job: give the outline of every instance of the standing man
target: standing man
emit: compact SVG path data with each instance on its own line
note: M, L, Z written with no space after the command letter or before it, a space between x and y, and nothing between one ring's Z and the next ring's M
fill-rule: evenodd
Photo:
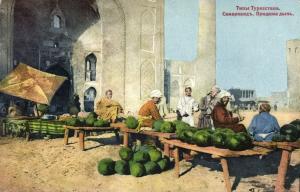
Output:
M246 129L244 125L243 124L239 124L239 122L244 120L244 117L238 116L240 117L233 117L231 112L226 109L226 107L230 99L231 95L230 93L224 90L222 90L219 94L220 101L216 104L212 112L212 117L215 128L229 128L236 132L246 132Z
M200 117L198 127L203 128L211 128L213 127L213 123L211 115L214 107L217 103L219 99L217 96L220 91L220 88L216 86L212 86L211 90L206 96L202 98L200 105L201 114Z
M142 126L148 127L152 127L153 122L156 120L162 119L161 114L160 116L159 110L157 106L157 104L159 104L161 100L162 94L159 90L152 90L150 94L151 99L142 105L138 113L139 117L143 119L142 122Z
M191 96L192 90L192 88L190 87L186 87L185 90L185 96L181 97L179 100L177 107L177 109L179 113L182 118L182 122L183 121L187 123L191 126L194 126L194 118L193 116L194 112L195 112L199 111L199 107L198 103L196 103L195 99Z

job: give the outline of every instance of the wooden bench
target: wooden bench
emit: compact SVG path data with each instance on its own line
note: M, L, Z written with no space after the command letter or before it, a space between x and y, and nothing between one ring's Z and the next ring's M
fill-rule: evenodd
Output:
M275 186L275 192L284 192L285 190L285 186L284 188L285 183L285 179L286 175L290 162L292 152L296 149L299 149L300 147L300 141L296 142L254 142L253 141L254 145L263 147L271 149L279 149L282 151L280 163L278 167L278 171Z
M166 144L173 145L174 147L175 170L175 172L176 177L180 177L179 156L179 150L182 149L186 149L201 153L204 153L211 154L213 158L220 159L220 162L222 167L225 184L227 192L232 192L229 174L228 164L226 158L231 157L249 156L258 155L266 155L270 152L272 151L272 150L257 146L252 149L245 150L241 151L234 151L227 149L222 149L214 147L215 146L201 147L196 145L185 143L179 140L175 139L161 139L162 142Z
M80 127L69 126L65 125L64 128L65 128L64 139L64 144L67 145L68 145L69 131L70 130L74 130L74 131L79 133L79 146L81 150L85 150L84 139L87 131L95 132L111 131L115 131L114 132L116 136L117 142L119 142L119 132L118 134L119 129L115 127ZM75 136L77 135L76 133Z
M129 135L132 134L138 134L145 135L153 137L157 137L159 140L163 138L170 139L176 137L176 134L174 133L166 133L158 132L151 130L144 130L138 131L134 129L128 129L124 123L112 123L111 126L118 127L123 134L123 145L127 147L129 144ZM170 146L168 143L164 143L164 154L168 156L169 156L169 150Z

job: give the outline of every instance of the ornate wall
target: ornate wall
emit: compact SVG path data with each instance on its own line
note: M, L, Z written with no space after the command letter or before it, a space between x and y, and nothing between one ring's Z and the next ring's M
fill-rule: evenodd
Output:
M200 98L206 95L211 88L216 82L216 0L199 0L199 23L198 46L198 55L196 59L191 62L175 61L169 61L171 67L170 71L171 75L170 80L170 106L172 109L176 109L177 104L179 97L183 95L184 91L184 87L191 86L193 90L193 95L196 100L200 102Z
M13 13L14 4L14 0L3 0L1 1L0 2L0 79L2 79L12 68L13 63L12 62L13 35L12 30L13 30L12 26L13 22L13 18L14 11Z
M54 24L46 19L56 15L52 12L57 3L60 9L56 12L64 15L63 20L63 27L67 28L63 35L70 39L71 43L71 50L68 54L70 61L70 65L66 67L72 77L71 81L75 93L79 94L81 103L83 104L86 91L90 88L95 88L96 92L96 102L104 93L108 88L113 90L113 98L117 100L125 106L125 110L136 112L143 101L152 89L157 88L163 91L163 60L164 56L163 35L163 11L164 7L163 0L102 0L70 2L67 0L62 1L50 0L45 1L33 0L24 1L16 0L21 5L17 12L24 14L20 16L25 22L29 20L26 14L26 10L21 10L25 7L29 9L31 22L36 25L25 28L29 31L35 32L22 35L17 35L23 40L27 40L27 42L49 42L49 34L44 32L48 25ZM13 0L2 0L0 6L0 64L1 69L0 78L3 78L12 68L12 61L15 60L12 49L23 48L21 43L14 47L13 41L14 13L15 8ZM93 54L96 58L96 64L94 68L89 70L95 70L96 78L91 80L86 79L87 72L87 55ZM34 67L44 69L47 64L43 63L36 64L36 60L23 57L22 59ZM41 45L38 43L33 43L37 51ZM54 43L51 49L56 49L56 44Z

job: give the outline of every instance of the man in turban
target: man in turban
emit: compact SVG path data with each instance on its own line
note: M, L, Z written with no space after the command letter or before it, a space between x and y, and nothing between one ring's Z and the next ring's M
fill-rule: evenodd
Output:
M270 114L271 106L267 103L261 103L259 107L259 112L260 113L255 116L254 116L248 129L249 133L253 136L254 140L259 141L271 141L274 134L278 133L280 131L280 127L277 120L274 116Z
M216 104L212 112L212 117L215 129L216 128L229 128L236 132L246 132L246 129L244 125L243 124L239 124L239 122L244 120L244 117L233 117L232 112L228 111L226 108L227 105L231 97L231 94L228 92L224 90L222 90L219 94L220 101Z
M107 90L105 93L105 97L101 98L97 103L95 113L100 116L102 119L112 121L110 122L115 122L117 118L117 116L121 113L123 113L123 109L121 105L116 101L115 102L112 98L112 90Z
M162 119L162 118L157 107L157 104L160 103L162 95L162 93L158 90L152 90L150 94L151 99L142 105L138 113L138 114L143 121L142 126L148 127L152 127L153 122L156 120Z
M212 128L213 125L211 116L213 108L217 103L219 99L217 96L220 91L220 88L216 86L212 86L211 90L206 96L202 98L200 105L201 114L200 116L199 123L198 127L203 128Z

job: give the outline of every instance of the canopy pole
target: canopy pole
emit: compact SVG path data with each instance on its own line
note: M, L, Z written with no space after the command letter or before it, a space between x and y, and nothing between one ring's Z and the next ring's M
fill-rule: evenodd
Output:
M37 105L37 103L35 103L35 105L37 117L39 117L39 113Z

